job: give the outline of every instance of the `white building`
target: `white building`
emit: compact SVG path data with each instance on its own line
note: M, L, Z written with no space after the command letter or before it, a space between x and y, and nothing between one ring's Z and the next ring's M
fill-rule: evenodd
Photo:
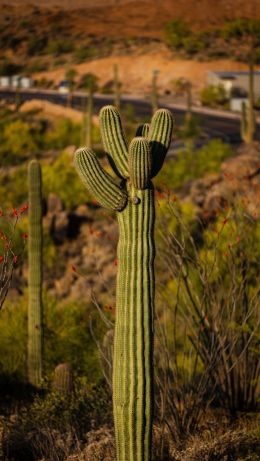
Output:
M10 86L11 82L11 78L7 76L1 76L0 79L0 87L2 88L6 88Z
M208 71L207 82L210 85L217 85L222 84L229 93L233 88L239 89L247 93L248 93L249 83L249 71L232 71L228 72L216 71ZM260 71L254 71L254 91L256 99L260 98Z

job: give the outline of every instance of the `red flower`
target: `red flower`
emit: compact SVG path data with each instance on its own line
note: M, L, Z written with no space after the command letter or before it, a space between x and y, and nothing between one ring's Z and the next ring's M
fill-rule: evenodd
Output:
M0 217L3 216L3 212L4 211L0 210Z
M0 263L2 263L4 259L4 258L1 254L0 256Z
M14 264L16 264L18 259L18 257L19 256L15 255L14 254L13 259Z
M28 204L24 204L20 209L20 213L23 214L28 208Z
M19 236L21 236L21 238L27 239L28 238L28 234L27 233L23 233Z
M18 213L17 209L13 208L12 211L14 216L17 217L18 217Z
M222 222L223 226L224 225L227 223L228 219L226 217Z
M116 258L114 261L114 266L117 267L118 265L118 260Z
M76 266L72 265L71 268L72 272L76 272Z

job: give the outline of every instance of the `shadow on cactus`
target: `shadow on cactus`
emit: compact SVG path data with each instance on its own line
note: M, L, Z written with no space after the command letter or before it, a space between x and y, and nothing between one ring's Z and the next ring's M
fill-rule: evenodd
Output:
M154 294L155 290L154 269L155 246L154 239L155 210L154 205L154 189L151 179L156 176L162 167L172 136L173 121L171 113L164 109L157 110L152 119L150 127L146 124L138 128L137 135L128 146L122 127L118 110L112 106L105 106L100 113L100 125L103 142L109 161L117 177L113 178L102 168L94 152L88 148L80 148L75 155L75 166L83 182L99 203L106 208L117 213L119 229L117 291L116 322L114 344L113 395L113 404L117 457L118 461L124 460L151 461L151 442L153 411L153 340Z

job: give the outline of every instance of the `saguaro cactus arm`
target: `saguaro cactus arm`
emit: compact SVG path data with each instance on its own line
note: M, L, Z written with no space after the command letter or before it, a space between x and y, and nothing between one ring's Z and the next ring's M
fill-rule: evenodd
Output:
M170 111L165 109L161 109L156 111L152 119L149 131L148 138L150 145L153 160L152 175L151 177L155 177L158 173L162 167L163 163L171 142L173 126L173 120Z
M127 196L125 192L101 166L95 154L92 150L85 148L77 150L75 157L75 166L84 184L100 204L106 208L113 211L119 211L123 209L127 201Z
M126 178L128 177L128 149L126 139L123 130L121 122L120 115L118 111L115 107L111 106L105 106L100 112L100 124L101 134L104 146L110 163L115 172L119 177Z

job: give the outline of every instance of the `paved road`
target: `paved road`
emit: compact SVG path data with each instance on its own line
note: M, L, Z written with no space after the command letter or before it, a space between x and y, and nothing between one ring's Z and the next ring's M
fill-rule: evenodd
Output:
M205 109L196 108L196 115L201 126L210 137L219 137L231 143L235 144L241 142L240 133L240 121L238 116L226 115L220 112L215 112L211 110L205 113ZM62 105L67 105L67 95L63 95L56 91L34 90L22 90L20 94L21 100L41 99L50 101ZM122 106L129 105L133 106L135 112L138 116L147 117L151 114L151 107L148 101L128 96L122 97ZM97 113L101 107L106 104L113 103L113 96L109 95L95 95L94 102L94 109ZM173 111L176 125L181 125L185 113L184 109L174 105L164 103L163 106L168 107ZM81 111L86 104L86 96L82 93L75 93L73 97L73 107ZM0 98L8 100L14 100L15 96L15 90L0 89ZM257 123L256 139L260 141L260 123Z

